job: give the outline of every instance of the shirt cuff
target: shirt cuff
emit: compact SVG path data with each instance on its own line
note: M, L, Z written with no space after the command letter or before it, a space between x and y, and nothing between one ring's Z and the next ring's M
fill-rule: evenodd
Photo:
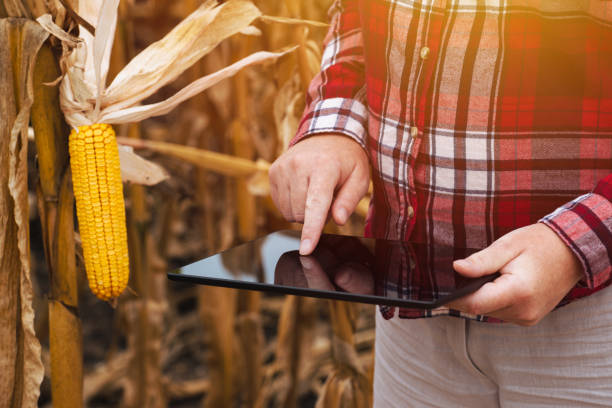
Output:
M573 252L582 264L585 278L578 283L589 288L596 288L606 283L610 278L612 266L611 261L612 241L612 202L601 195L594 193L588 193L561 207L540 220L554 230L558 235Z
M305 138L316 134L327 133L341 134L349 137L357 142L365 149L366 145L365 143L367 131L367 109L365 105L356 99L344 98L332 98L320 100L314 103L305 111L295 137L291 140L290 147Z

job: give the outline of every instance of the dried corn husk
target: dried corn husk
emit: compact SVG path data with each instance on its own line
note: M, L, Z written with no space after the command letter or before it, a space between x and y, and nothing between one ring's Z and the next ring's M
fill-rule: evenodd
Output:
M250 55L225 68L196 80L169 98L160 102L146 105L139 105L141 101L174 80L198 60L215 48L221 41L237 33L254 33L251 23L262 15L249 0L230 0L220 5L216 0L208 0L160 40L152 44L131 60L117 75L109 86L105 87L109 66L110 56L117 20L118 0L93 0L79 3L79 15L96 27L95 36L81 29L81 38L76 38L66 33L52 22L49 15L43 15L37 20L45 29L62 41L65 51L62 63L64 74L60 87L61 93L60 100L67 122L74 127L99 123L117 124L141 121L150 117L166 114L182 102L230 76L247 66L275 59L294 50L290 48L275 52L260 51Z
M123 181L143 185L155 185L169 178L168 172L159 165L144 159L133 152L133 148L129 146L119 146L119 156L121 164L121 176Z

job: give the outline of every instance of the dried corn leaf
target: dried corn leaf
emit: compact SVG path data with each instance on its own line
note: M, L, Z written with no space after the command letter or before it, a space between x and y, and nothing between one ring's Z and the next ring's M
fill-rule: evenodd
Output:
M254 26L249 26L242 29L239 32L239 33L244 35L255 36L261 36L262 34L261 30L258 28Z
M44 371L40 354L40 345L34 332L34 312L32 308L32 285L30 274L28 216L27 139L30 110L33 100L33 73L35 60L39 50L48 35L38 24L26 19L0 19L0 43L7 46L0 46L0 91L3 96L0 100L0 184L0 222L3 227L0 233L0 393L11 407L36 407Z
M105 108L113 105L111 111L123 108L137 103L152 94L157 90L175 79L185 70L209 52L223 40L239 32L250 25L260 14L259 10L249 1L239 0L232 0L213 8L214 3L208 2L204 4L184 20L161 40L151 45L130 61L126 67L115 78L105 93L102 104Z
M98 17L100 14L100 10L105 0L88 0L86 1L78 1L78 15L86 21L91 25L94 26L98 23Z
M370 390L371 386L365 377L361 376L357 378L350 375L346 372L338 371L334 371L329 377L325 384L315 407L318 408L367 408L372 406L372 399Z
M133 148L126 146L119 146L119 156L121 164L121 177L124 182L130 182L143 185L155 185L169 178L168 173L159 165L143 158L133 152Z
M57 25L54 23L52 18L50 14L45 14L36 20L47 31L59 39L63 42L70 47L76 47L79 43L83 41L82 39L71 35L67 33Z
M101 99L103 94L110 63L110 59L118 17L117 10L119 4L119 0L105 0L101 8L93 44L93 56L96 92L95 109L95 114L98 113L101 107Z
M257 52L235 63L212 74L203 77L193 82L181 90L171 97L161 102L147 105L137 106L113 112L112 109L102 112L99 122L106 123L127 123L141 121L147 118L166 114L172 110L182 102L194 96L224 79L232 76L245 67L278 58L293 50L295 48L290 48L276 53L264 51Z

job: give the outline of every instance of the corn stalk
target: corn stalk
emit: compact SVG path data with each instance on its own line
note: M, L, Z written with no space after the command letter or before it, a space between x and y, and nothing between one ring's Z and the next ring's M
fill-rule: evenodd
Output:
M210 391L207 395L203 405L205 408L230 407L234 405L233 399L235 390L235 372L234 368L235 360L235 341L234 330L236 311L236 291L223 288L208 286L198 287L199 309L199 314L207 333L207 344L209 348L208 357L210 368Z
M214 205L219 201L214 198L219 195L219 187L214 175L209 172L205 169L198 168L196 171L196 196L203 211L202 216L202 222L204 230L203 239L207 249L211 253L216 252L218 248L218 226L217 215L219 206ZM208 149L211 144L212 140L211 134L222 134L224 127L215 106L210 100L207 94L203 93L194 97L190 101L190 112L202 120L204 118L208 119L208 125L206 129L202 129L196 126L195 121L189 121L190 125L189 132L199 132L198 143L199 147L203 149ZM201 61L189 71L192 81L204 75L206 68L204 63ZM212 127L212 132L207 129Z
M74 201L68 167L68 152L66 136L68 130L59 107L57 87L50 87L43 84L52 81L60 75L58 63L49 45L45 44L41 50L35 72L35 99L32 111L32 123L35 133L40 177L38 192L39 204L47 262L51 279L51 288L49 302L49 319L52 397L56 406L82 406L83 396L82 383L83 379L81 322L78 313L78 272L76 266L73 217Z
M284 408L296 408L300 390L299 386L308 367L314 337L313 333L316 325L317 301L311 298L296 296L286 296L280 314L278 326L278 342L276 352L276 361L277 367L280 371L280 394L275 396L278 405Z
M244 391L244 405L250 407L256 406L260 391L262 378L262 360L263 336L259 314L261 293L253 291L239 291L238 296L239 305L238 314L238 327L241 359L244 363L244 369L240 378ZM252 160L255 152L249 125L252 119L249 114L251 102L247 80L247 73L244 69L233 77L233 90L236 109L234 115L235 119L231 128L231 133L234 153L236 157ZM257 206L256 197L249 192L248 181L244 176L236 179L236 202L238 206L237 216L238 220L238 235L241 241L249 241L255 239L257 234ZM242 58L248 55L251 41L250 37L242 38L238 37L235 42L238 49L238 58Z
M128 212L127 223L129 250L132 278L131 282L137 296L126 297L123 301L122 309L126 312L124 316L128 346L133 352L133 358L129 365L126 391L123 402L124 407L162 407L166 405L161 366L161 344L164 331L164 319L166 307L165 272L150 266L147 243L149 238L148 225L149 219L144 197L144 187L133 183L128 187L128 195L131 206ZM140 138L140 124L133 124L129 126L129 137L136 139Z
M235 378L242 370L235 370L235 335L234 337L236 291L229 289L210 287L199 287L197 293L199 318L205 330L207 349L206 355L210 370L208 378L195 380L208 383L201 406L209 407L232 406L235 393ZM233 240L233 234L221 234L221 222L218 216L219 208L225 208L226 201L223 196L234 193L228 189L228 180L218 184L214 175L204 168L196 168L195 182L196 186L196 198L202 209L203 240L209 253L217 252L226 246L221 240ZM222 145L226 140L213 140L212 135L224 132L225 128L214 104L205 92L194 97L188 102L189 110L181 113L192 120L184 121L190 124L183 127L183 135L186 140L196 141L201 148L207 148L214 143ZM190 82L204 75L207 70L206 59L196 63L188 73ZM190 0L183 5L189 11L198 6L194 0ZM230 211L223 211L223 216L227 218ZM215 54L213 58L219 58Z

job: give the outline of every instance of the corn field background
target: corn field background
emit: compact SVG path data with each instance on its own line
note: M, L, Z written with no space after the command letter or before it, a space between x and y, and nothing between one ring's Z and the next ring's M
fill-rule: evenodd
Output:
M185 102L166 115L115 127L121 149L131 148L148 161L133 163L140 177L165 179L154 185L124 183L130 264L130 287L112 303L100 301L88 289L75 214L67 147L69 128L59 107L58 80L62 72L64 42L42 30L35 19L48 12L57 26L76 37L86 24L78 14L80 0L0 0L0 218L4 231L0 233L0 407L166 407L366 407L371 404L375 308L346 303L174 283L167 280L167 271L275 230L301 227L284 221L268 196L267 167L284 151L295 132L304 107L307 85L318 71L332 0L252 0L263 16L240 33L224 40L173 82L142 103L152 103L167 98L196 79L219 70L257 51L291 49L286 55L263 65L248 67ZM136 55L163 36L205 2L195 0L121 0L107 83ZM367 199L344 227L329 224L326 231L361 236ZM226 259L227 266L241 268L234 259Z

